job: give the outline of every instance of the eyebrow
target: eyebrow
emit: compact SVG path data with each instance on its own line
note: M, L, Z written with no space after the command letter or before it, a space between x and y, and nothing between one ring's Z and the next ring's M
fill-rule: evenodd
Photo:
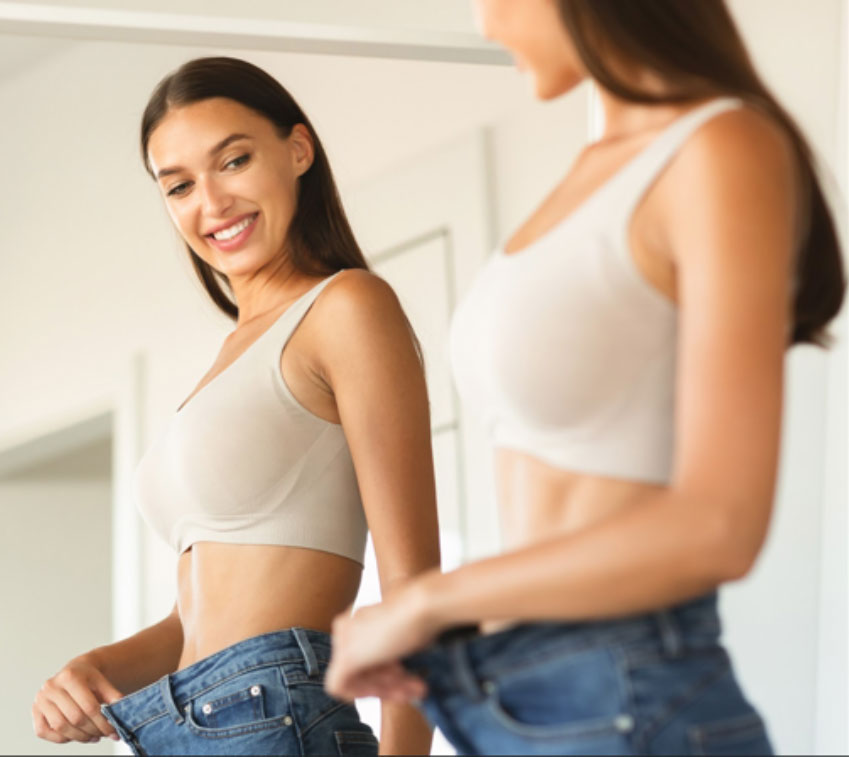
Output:
M244 139L252 139L249 135L241 133L234 133L219 142L209 150L208 155L211 157L224 149L233 142ZM159 180L166 176L178 173L184 170L182 167L177 166L160 169L155 176Z

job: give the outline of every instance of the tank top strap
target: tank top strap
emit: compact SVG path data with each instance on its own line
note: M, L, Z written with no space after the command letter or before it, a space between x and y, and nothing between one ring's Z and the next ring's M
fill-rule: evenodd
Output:
M268 347L273 355L278 356L291 337L318 297L328 284L343 271L339 270L321 281L305 293L288 307L280 317L269 329Z
M732 97L722 97L710 101L679 118L671 124L635 158L628 171L626 180L620 188L622 202L620 206L624 214L624 219L629 219L633 211L649 187L697 129L715 116L727 111L744 106L742 99Z

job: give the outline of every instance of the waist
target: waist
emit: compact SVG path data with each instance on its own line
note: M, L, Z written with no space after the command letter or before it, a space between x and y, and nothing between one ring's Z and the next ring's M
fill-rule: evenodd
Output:
M648 494L662 490L662 486L641 481L595 475L580 471L559 469L525 452L499 447L495 453L496 480L504 550L517 549L550 539L554 536L577 532L632 505Z
M183 651L178 666L180 670L242 640L282 628L305 627L328 631L334 617L352 603L358 590L361 573L361 566L352 560L318 550L264 545L239 545L204 542L196 544L181 556L178 566L178 604L184 639Z
M298 680L315 678L319 680L330 658L331 640L329 633L312 629L291 628L278 630L243 640L204 658L174 673L163 676L160 680L103 708L113 713L126 728L133 730L165 715L181 722L186 707L195 699L223 681L247 670L253 671L256 682L252 687L266 688L284 682L288 685Z
M404 663L407 668L427 676L429 685L439 686L439 680L434 680L433 671L447 671L445 660L452 659L453 677L458 667L470 670L476 679L482 680L499 675L510 669L528 662L543 663L546 658L606 646L618 646L632 649L637 654L661 654L674 657L688 650L717 648L721 632L717 591L668 608L611 620L576 622L523 623L491 634L482 634L475 625L445 631L432 646L405 659Z

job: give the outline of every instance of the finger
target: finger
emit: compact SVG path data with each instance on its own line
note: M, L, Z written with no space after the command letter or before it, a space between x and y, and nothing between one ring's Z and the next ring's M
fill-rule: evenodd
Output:
M99 673L93 676L91 681L92 689L102 702L110 705L123 698L124 694L115 687L106 677Z
M97 737L98 738L102 735L97 727L79 705L75 698L66 690L58 689L52 693L52 701L61 712L67 722L76 728L86 733L89 738Z
M360 672L345 682L346 691L354 697L369 696L377 696L383 699L408 702L414 699L422 699L426 694L426 686L423 681L404 670L400 665L392 664Z
M88 742L92 736L77 728L66 720L63 714L60 710L50 699L45 696L39 703L40 709L51 729L70 740Z
M88 686L74 682L67 685L67 690L87 717L96 730L94 735L109 737L115 739L119 738L117 732L101 712L99 700Z
M54 743L67 743L69 740L51 729L48 723L39 709L34 704L32 712L33 729L37 737Z

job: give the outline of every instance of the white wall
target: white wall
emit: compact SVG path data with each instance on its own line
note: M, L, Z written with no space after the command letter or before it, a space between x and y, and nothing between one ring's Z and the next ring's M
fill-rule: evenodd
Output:
M845 479L838 481L846 458L845 414L838 413L846 398L844 342L831 354L810 347L794 348L789 357L783 448L775 522L762 558L751 576L724 593L729 642L743 680L755 700L764 704L777 745L788 753L845 752L849 746L842 728L848 709L845 678L832 672L846 657L846 601L845 540L830 538L831 524L846 518ZM841 94L841 59L845 52L845 41L840 45L846 3L836 0L822 0L814 5L784 0L737 0L731 4L756 61L770 86L796 117L832 176L839 170L841 150L845 150L846 131L839 129ZM845 334L845 310L834 332Z
M0 697L0 750L7 754L110 754L111 744L57 746L35 738L32 729L30 707L42 683L74 655L97 644L107 643L111 637L111 580L110 483L105 469L99 478L57 477L44 480L36 470L14 481L0 481L0 512L4 524L0 532L0 576L3 605L0 614Z

